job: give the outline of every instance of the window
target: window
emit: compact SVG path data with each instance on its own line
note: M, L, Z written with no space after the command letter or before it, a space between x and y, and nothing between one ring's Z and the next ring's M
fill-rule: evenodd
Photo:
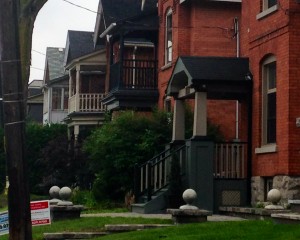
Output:
M263 0L263 5L262 3L263 7L263 11L268 9L276 5L277 5L277 0Z
M172 62L172 11L173 10L169 9L166 16L166 27L165 44L165 64Z
M276 143L276 62L275 57L270 57L263 63L262 68L263 93L263 144Z
M273 189L273 178L267 177L265 178L264 179L264 201L267 201L268 200L267 197L269 191Z
M171 98L169 97L168 96L165 100L164 105L165 103L164 108L166 112L171 112L172 111L171 102Z
M256 19L259 20L260 20L274 13L278 10L278 4L277 6L278 0L261 0L261 10L259 14L257 14Z
M52 91L52 109L55 110L64 110L68 109L68 100L69 96L68 89L62 88L53 88Z

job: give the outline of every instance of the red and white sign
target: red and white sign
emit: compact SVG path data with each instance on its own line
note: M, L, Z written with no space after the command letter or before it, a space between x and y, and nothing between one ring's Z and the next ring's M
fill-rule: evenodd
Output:
M50 209L50 205L48 200L44 201L35 201L30 203L31 211L31 218L32 226L43 225L51 224Z

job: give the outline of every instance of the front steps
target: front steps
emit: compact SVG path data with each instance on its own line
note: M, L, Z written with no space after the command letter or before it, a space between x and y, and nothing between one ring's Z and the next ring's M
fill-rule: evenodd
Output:
M167 201L168 189L161 189L156 195L152 196L152 198L151 200L147 202L137 203L131 204L131 212L143 214L158 213L164 213L167 207Z

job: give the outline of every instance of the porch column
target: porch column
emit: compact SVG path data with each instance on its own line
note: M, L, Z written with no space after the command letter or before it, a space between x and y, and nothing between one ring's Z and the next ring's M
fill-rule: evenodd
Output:
M184 101L182 100L175 99L174 106L173 122L172 141L173 142L177 140L184 140L185 138L185 118Z
M193 133L193 137L200 136L207 136L207 93L205 92L196 92L195 95L195 101L194 118Z
M72 96L72 77L71 70L69 70L69 98L73 97Z
M80 71L80 66L76 66L76 90L75 97L76 95L75 100L75 111L80 111L79 101L81 100L79 99L80 85L81 78Z
M78 141L79 129L79 125L74 125L74 139L75 145L76 145Z

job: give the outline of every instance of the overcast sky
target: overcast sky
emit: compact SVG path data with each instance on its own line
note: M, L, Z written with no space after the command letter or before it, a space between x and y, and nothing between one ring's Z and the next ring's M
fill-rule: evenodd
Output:
M94 31L94 29L96 18L96 13L99 0L67 0L67 2L63 0L49 0L40 11L36 19L33 32L32 57L30 76L30 81L37 79L43 79L46 48L49 47L65 47L67 32L69 30ZM89 11L83 8L89 9L95 12ZM71 1L74 5L67 3ZM82 9L75 4L83 7Z

